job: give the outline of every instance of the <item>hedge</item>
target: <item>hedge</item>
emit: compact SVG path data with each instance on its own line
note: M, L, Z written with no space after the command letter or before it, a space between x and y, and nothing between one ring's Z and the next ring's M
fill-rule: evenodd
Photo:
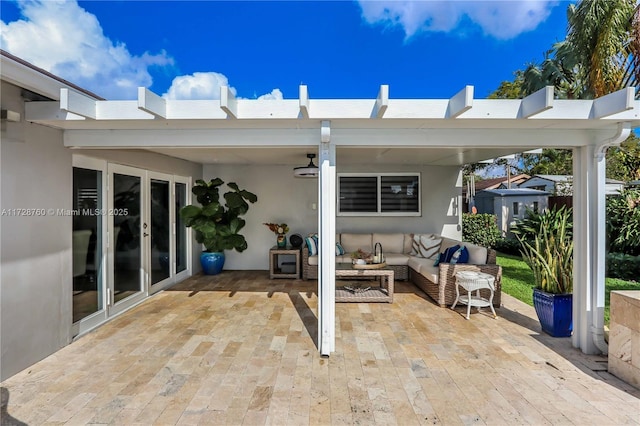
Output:
M469 242L480 246L493 248L500 237L501 236L497 226L497 219L495 215L489 214L474 214L464 213L462 219L462 227L463 241Z

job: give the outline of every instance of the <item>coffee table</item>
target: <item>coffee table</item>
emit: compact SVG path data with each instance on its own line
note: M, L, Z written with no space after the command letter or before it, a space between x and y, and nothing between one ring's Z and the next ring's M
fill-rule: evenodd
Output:
M359 286L352 286L353 290L346 289L344 286L336 287L336 302L383 302L392 303L394 290L394 271L388 267L377 269L354 269L351 263L338 263L336 266L336 278L344 278L344 279L365 277L378 278L378 281L368 281L364 284ZM369 289L361 291L368 287Z

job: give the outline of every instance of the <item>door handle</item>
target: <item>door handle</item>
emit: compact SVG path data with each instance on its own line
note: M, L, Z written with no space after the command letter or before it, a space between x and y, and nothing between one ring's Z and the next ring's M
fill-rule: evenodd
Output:
M143 237L145 237L149 236L149 234L145 232L143 232Z

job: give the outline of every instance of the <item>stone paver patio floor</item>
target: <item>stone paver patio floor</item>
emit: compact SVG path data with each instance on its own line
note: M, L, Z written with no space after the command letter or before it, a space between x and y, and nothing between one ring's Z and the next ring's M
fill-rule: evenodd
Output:
M269 280L267 271L228 271L216 277L197 276L155 296L47 358L2 383L4 397L9 399L2 423L51 424L224 424L271 425L342 424L505 424L558 424L597 425L640 424L640 392L606 372L606 357L586 356L571 347L570 338L556 339L542 334L532 308L504 294L497 321L487 312L472 312L471 321L464 320L465 306L456 311L440 308L410 283L397 282L394 304L378 303L336 304L336 351L330 358L320 358L315 343L317 328L316 281Z

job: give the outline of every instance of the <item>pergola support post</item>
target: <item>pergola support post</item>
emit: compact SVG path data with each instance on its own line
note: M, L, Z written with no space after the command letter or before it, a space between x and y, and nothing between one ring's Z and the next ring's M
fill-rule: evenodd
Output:
M606 199L605 195L606 161L604 156L607 146L618 144L627 138L630 132L630 127L621 125L615 136L600 143L575 148L573 154L573 185L574 189L573 200L574 268L573 295L573 326L572 345L587 354L607 353L608 349L604 339L605 276L606 222Z
M331 352L335 351L335 277L336 189L336 153L335 144L331 143L330 132L330 121L322 121L321 128L321 142L319 148L319 167L318 192L319 196L318 223L319 234L318 301L318 348L321 356L329 356Z

